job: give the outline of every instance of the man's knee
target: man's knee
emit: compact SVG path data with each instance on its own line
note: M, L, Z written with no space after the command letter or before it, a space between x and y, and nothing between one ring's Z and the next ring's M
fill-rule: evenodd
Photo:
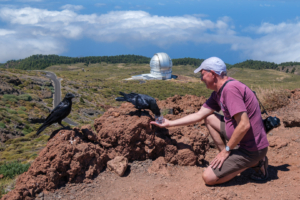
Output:
M204 120L205 124L207 125L208 124L212 124L212 122L214 119L214 114L210 114L212 115L208 115Z
M202 176L202 180L203 179L206 185L215 185L217 180L218 180L218 178L214 173L210 167L209 167L203 172Z

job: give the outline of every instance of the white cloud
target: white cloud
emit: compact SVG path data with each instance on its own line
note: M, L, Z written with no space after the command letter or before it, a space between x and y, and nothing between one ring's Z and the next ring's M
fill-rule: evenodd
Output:
M72 10L80 10L85 8L81 5L75 5L67 4L63 6L61 6L61 9Z
M2 29L0 29L0 36L5 36L6 35L13 34L16 32L14 31Z
M241 41L238 43L236 43L231 47L235 50L242 50L246 56L256 60L260 60L269 61L277 63L285 62L290 61L300 61L300 22L293 23L280 23L276 25L275 24L265 23L258 27L251 27L246 30L252 31L259 35L263 35L259 38L255 39L250 39L249 37L247 41Z
M0 62L5 62L8 60L25 58L30 56L34 54L57 54L61 53L66 50L65 49L63 44L64 42L63 41L55 40L52 38L46 37L42 37L28 38L24 39L21 35L15 36L17 35L7 35L5 36L1 36L0 43L1 48L3 49L0 53Z
M300 61L300 22L275 24L265 23L257 27L249 27L244 30L258 35L255 38L245 37L235 31L233 21L228 17L223 17L215 21L204 19L190 15L178 16L164 16L152 15L144 11L115 11L100 15L94 14L90 14L82 15L68 9L60 11L53 11L28 7L19 9L5 8L0 8L0 20L4 21L10 24L10 30L0 29L0 44L5 49L5 53L0 54L0 62L9 59L14 59L38 53L51 54L58 54L67 49L63 46L66 39L77 40L83 38L90 38L94 40L106 43L115 42L126 44L131 47L143 45L145 43L167 48L174 44L191 42L196 43L230 44L232 50L241 52L243 56L248 59L262 60L275 62L296 61ZM19 55L17 51L21 52Z

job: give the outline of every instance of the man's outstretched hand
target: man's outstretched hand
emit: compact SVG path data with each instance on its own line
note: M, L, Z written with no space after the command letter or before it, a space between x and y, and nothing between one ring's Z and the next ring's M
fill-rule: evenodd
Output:
M162 123L160 124L155 121L151 121L150 124L152 124L156 126L158 126L162 128L165 127L169 127L170 125L170 121L169 120L164 118L162 121Z

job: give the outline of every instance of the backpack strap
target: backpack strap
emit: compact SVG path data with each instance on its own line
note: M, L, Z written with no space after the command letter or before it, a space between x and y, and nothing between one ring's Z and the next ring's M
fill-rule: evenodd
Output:
M223 85L220 90L220 97L221 95L223 90L226 84L231 81L235 81L233 80L227 80Z

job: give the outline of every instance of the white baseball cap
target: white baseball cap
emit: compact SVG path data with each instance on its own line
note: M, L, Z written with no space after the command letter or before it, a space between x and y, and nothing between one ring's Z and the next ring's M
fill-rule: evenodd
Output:
M221 75L222 72L226 72L226 66L225 64L220 58L216 57L210 57L202 62L200 66L195 70L194 69L194 73L197 73L202 70L212 70L219 75Z

